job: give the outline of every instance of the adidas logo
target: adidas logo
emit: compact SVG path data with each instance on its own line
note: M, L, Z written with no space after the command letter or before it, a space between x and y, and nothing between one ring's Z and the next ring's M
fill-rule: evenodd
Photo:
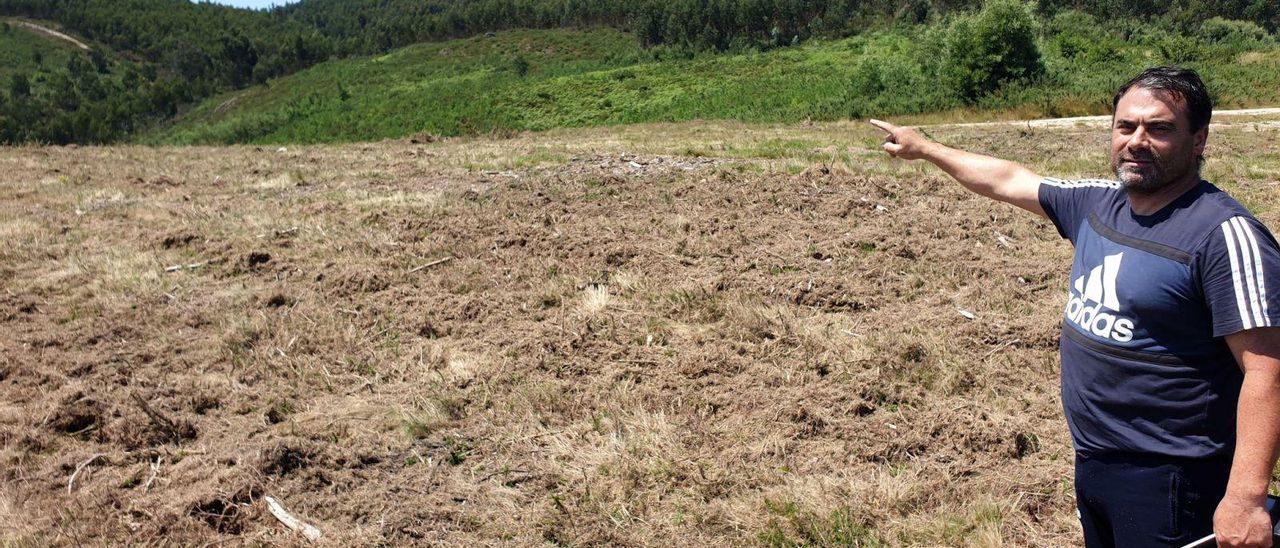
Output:
M1109 338L1118 342L1128 342L1132 340L1134 325L1132 320L1118 316L1120 306L1116 291L1116 281L1123 256L1123 252L1104 257L1103 264L1095 267L1085 276L1081 276L1073 282L1066 310L1067 319L1086 331L1103 338Z

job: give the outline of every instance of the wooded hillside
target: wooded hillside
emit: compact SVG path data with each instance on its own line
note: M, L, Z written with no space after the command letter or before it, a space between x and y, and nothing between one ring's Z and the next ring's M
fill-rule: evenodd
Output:
M408 44L471 36L504 29L609 26L628 32L658 60L708 54L756 51L793 46L815 38L842 38L872 30L944 23L956 13L977 8L982 3L974 0L640 0L308 0L267 11L252 11L184 0L0 0L0 15L49 22L94 44L94 50L72 61L13 71L0 88L0 142L97 143L131 139L143 127L171 121L186 106L218 93L260 84L334 58L383 53ZM1120 40L1157 32L1191 36L1201 32L1206 21L1226 21L1217 26L1219 33L1269 36L1280 21L1280 6L1267 0L1156 2L1152 0L1041 0L1030 6L1039 20L1048 21L1068 8L1097 15ZM976 74L966 96L982 93L990 74Z

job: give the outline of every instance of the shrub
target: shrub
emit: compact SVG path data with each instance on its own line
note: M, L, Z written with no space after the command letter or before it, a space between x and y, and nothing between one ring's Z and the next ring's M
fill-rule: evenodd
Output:
M23 73L17 73L11 76L9 96L15 99L27 97L31 94L31 87L28 79Z
M1016 0L995 0L987 3L977 15L957 18L951 25L945 48L946 63L942 70L944 79L956 93L966 101L971 102L998 89L1007 82L1031 79L1044 73L1044 67L1035 37L1035 21L1028 8Z
M1162 56L1166 61L1175 64L1184 64L1201 59L1204 47L1200 41L1194 38L1176 35L1169 35L1159 42L1158 46Z
M1045 25L1044 36L1051 37L1052 42L1056 45L1061 56L1066 59L1090 65L1116 60L1120 55L1122 43L1103 28L1092 15L1074 10L1067 10L1058 13Z
M523 78L528 74L530 67L529 61L524 56L516 56L512 62L512 69L519 77Z
M1197 35L1206 42L1247 47L1266 41L1270 36L1265 29L1253 22L1224 19L1219 17L1214 17L1203 22Z

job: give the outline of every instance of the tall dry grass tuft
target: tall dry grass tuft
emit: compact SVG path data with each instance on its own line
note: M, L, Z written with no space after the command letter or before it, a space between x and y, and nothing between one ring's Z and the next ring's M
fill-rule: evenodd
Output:
M612 298L606 285L596 285L585 288L581 296L578 310L584 317L591 318L600 316L611 304Z

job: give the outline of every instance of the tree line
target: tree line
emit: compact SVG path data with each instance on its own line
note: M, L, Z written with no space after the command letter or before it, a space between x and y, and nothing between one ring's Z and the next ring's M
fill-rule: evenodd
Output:
M263 83L334 57L375 54L412 43L450 39L513 28L556 28L607 25L630 31L645 46L688 52L731 52L791 46L815 37L839 38L877 27L922 23L981 6L982 0L309 0L267 11L252 11L184 0L0 0L0 15L46 20L112 49L55 67L46 66L0 83L0 142L101 143L127 139L145 126L171 118L187 105L221 92ZM1280 8L1275 0L1037 0L1032 8L1046 18L1061 10L1076 9L1110 21L1131 17L1136 26L1160 17L1172 27L1191 30L1210 18L1246 21L1273 33L1280 22ZM974 75L968 88L980 93L995 74ZM962 82L967 75L952 75Z

